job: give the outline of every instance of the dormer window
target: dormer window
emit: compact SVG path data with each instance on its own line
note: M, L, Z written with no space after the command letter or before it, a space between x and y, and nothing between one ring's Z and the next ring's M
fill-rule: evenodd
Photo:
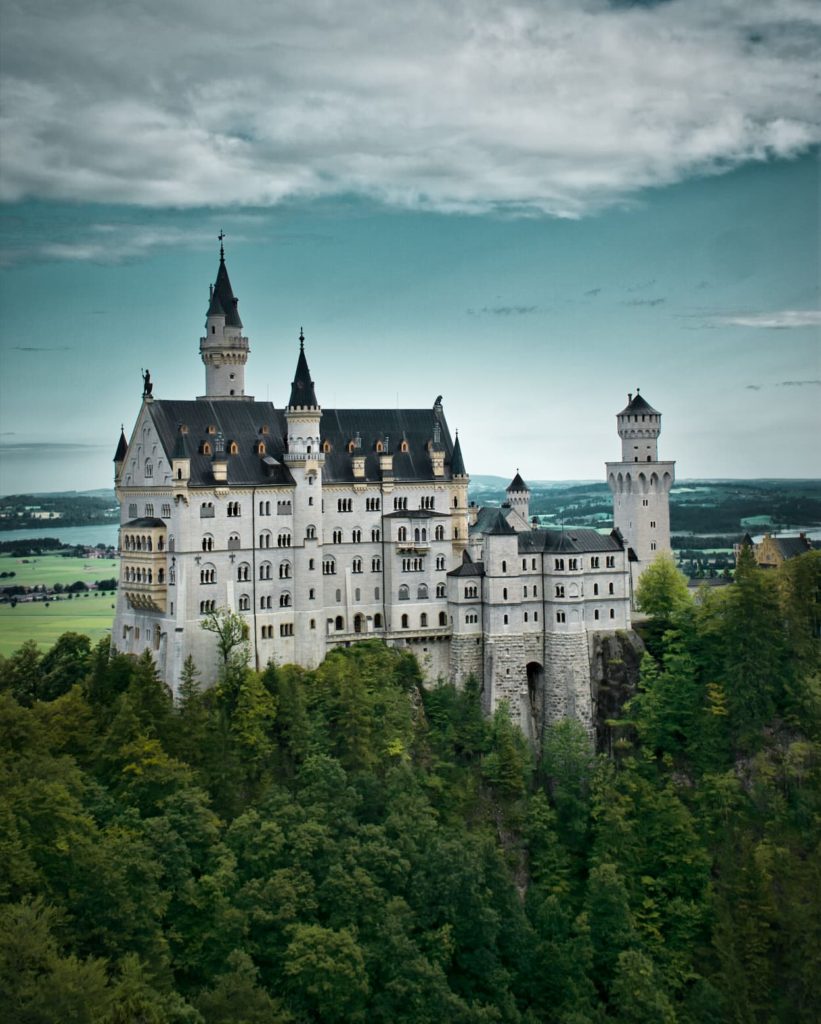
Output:
M257 454L263 457L266 453L266 446L264 442L259 442L257 445Z
M236 442L231 441L229 445L229 454L233 455L237 455L239 452L238 446Z
M216 433L216 427L213 425L209 425L207 428L207 433L210 435L215 435Z
M331 452L331 445L329 441L325 440L322 444L322 449L323 453L327 454Z
M348 442L347 446L347 450L349 454L354 452L356 447L355 442L352 440Z
M212 449L210 443L206 441L202 443L201 450L202 454L207 455L212 455Z
M259 433L263 435L267 435L269 432L269 428L267 424L263 424L260 429Z
M409 452L409 446L407 441L403 439L400 445L400 452L405 453Z
M376 442L375 449L377 453L384 453L384 443L380 440Z

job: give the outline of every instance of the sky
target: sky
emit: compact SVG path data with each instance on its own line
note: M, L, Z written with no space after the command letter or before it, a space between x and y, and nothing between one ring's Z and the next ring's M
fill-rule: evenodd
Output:
M620 457L614 418L636 387L663 415L660 457L676 459L678 477L821 476L821 95L821 7L813 0L584 0L379 4L354 0L288 2L171 0L111 4L93 0L2 0L0 29L0 493L106 487L121 422L130 430L141 404L141 368L149 367L158 399L201 395L205 376L197 351L224 229L227 264L251 347L245 386L256 398L286 404L302 326L319 402L326 407L429 407L441 393L451 430L458 428L469 473L556 480L604 478L604 461Z

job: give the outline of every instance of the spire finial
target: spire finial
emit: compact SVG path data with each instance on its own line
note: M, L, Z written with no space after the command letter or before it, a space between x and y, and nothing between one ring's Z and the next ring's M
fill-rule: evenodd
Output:
M220 259L222 263L224 260L224 250L223 241L226 236L223 229L221 229L217 239L220 241Z
M301 351L305 350L304 349L304 339L305 341L303 328L301 325L300 329L300 333L299 338Z

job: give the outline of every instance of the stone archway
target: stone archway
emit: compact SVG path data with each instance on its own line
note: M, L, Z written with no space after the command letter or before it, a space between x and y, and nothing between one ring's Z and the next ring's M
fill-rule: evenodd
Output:
M532 661L527 663L526 667L531 734L537 742L541 737L544 720L545 690L545 674L543 665L538 662Z

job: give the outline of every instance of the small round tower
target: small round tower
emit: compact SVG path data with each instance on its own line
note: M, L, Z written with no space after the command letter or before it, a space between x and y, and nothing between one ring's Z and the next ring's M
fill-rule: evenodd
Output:
M222 242L225 236L220 232L220 259L216 281L211 287L205 327L206 333L200 340L200 354L206 369L206 394L200 397L204 399L254 400L245 394L245 368L249 351L248 338L242 335L243 325L238 312L238 300L233 293L225 262L224 248Z
M508 518L512 526L519 532L530 530L529 504L531 493L528 486L517 470L513 479L506 489L506 503L515 515Z

